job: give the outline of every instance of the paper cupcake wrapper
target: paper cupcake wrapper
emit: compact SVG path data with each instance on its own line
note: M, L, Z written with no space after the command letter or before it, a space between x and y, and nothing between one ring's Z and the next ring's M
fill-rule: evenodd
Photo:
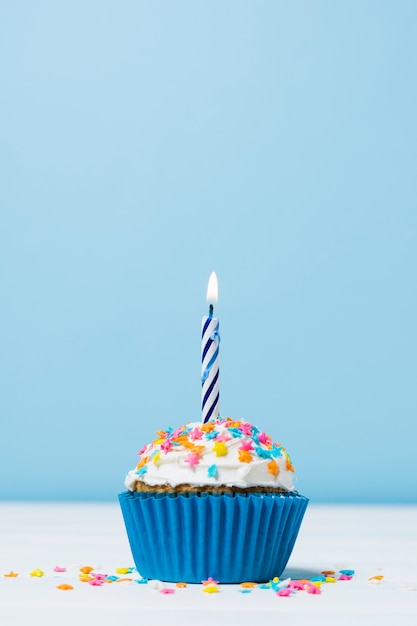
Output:
M175 582L200 583L210 577L223 583L238 583L246 581L263 582L281 575L291 554L308 502L307 498L298 494L170 494L125 492L118 495L136 568L143 577Z

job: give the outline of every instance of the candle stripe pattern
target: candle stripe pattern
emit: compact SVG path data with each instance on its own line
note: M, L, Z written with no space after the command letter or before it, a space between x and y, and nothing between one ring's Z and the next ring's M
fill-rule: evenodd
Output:
M204 317L202 321L202 368L201 372L202 394L202 419L203 423L207 422L211 417L217 417L219 414L219 345L220 341L219 328L219 322L217 318L208 317Z

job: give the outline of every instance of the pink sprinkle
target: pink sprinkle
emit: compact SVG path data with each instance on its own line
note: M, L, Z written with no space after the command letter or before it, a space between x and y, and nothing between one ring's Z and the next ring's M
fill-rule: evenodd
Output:
M167 440L163 442L160 447L164 452L166 455L170 449L171 449L172 445L170 441L168 440Z
M100 581L104 581L108 576L107 574L97 573L91 573L91 575L95 580Z
M352 578L352 576L350 575L343 574L339 576L338 580L351 580Z
M230 440L231 438L227 433L223 433L223 434L217 436L216 438L216 442L225 442Z
M190 467L194 467L195 465L199 464L200 460L200 457L198 453L191 453L184 459L187 464L188 462Z
M311 583L307 583L305 586L307 593L312 594L320 594L321 592L319 588Z
M145 444L140 450L138 453L139 456L143 456L141 455L146 451L148 444Z
M58 572L65 572L67 571L65 567L62 567L56 566L53 571Z
M305 586L305 583L295 580L296 581L291 581L288 586L291 589L300 590L304 590Z
M211 577L210 576L207 580L203 580L202 583L204 585L212 584L216 585L219 584L219 581L215 580Z
M195 427L189 434L190 438L193 440L199 440L203 437L203 433L199 428Z
M241 431L244 435L251 435L252 427L252 425L248 423L242 422L239 427Z
M101 579L94 578L88 581L88 583L92 586L99 586L103 585L103 580Z
M242 441L240 446L239 449L247 451L253 450L253 445L252 441L248 440L250 441Z
M258 435L258 439L260 443L265 444L267 444L271 442L270 437L263 431Z
M281 596L288 596L290 595L292 591L291 588L287 587L279 590L276 595Z
M168 595L176 593L174 592L176 591L172 588L162 588L159 592L165 595Z

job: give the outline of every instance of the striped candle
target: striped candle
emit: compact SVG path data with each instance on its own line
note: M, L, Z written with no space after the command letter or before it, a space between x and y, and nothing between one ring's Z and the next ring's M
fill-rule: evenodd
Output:
M219 345L220 341L219 328L219 320L213 317L213 304L210 303L209 316L202 319L202 349L201 347L202 361L201 379L202 385L202 419L203 423L207 422L211 417L217 417L219 414ZM207 302L217 302L217 296L218 290L216 273L212 272L209 281L207 293Z

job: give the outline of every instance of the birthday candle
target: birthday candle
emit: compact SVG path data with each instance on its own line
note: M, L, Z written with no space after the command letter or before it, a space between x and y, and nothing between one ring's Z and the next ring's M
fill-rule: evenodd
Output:
M219 345L220 341L219 328L219 320L213 316L213 302L217 302L218 294L218 286L216 273L212 272L209 279L207 294L207 300L210 304L208 316L203 317L202 322L202 349L201 347L202 361L201 379L202 387L202 419L203 423L208 421L212 417L217 417L219 414Z

